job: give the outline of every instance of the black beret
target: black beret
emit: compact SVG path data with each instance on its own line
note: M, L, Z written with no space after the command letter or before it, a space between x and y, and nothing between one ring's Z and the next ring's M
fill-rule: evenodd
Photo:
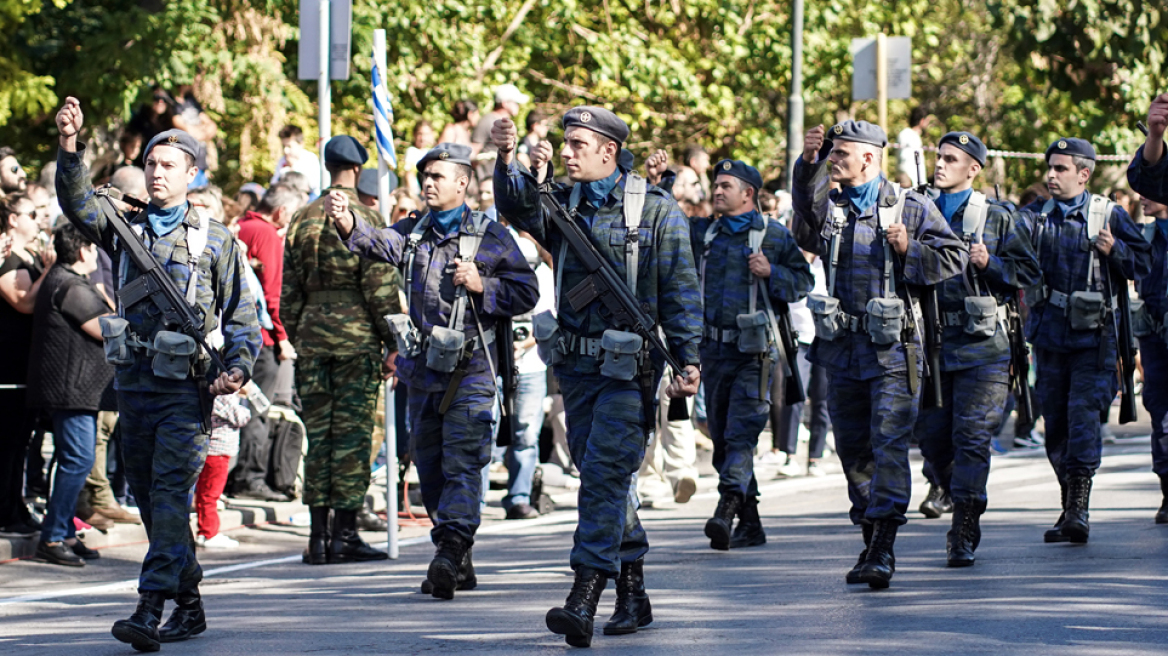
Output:
M160 133L150 140L144 152L144 157L148 155L155 146L160 145L171 146L189 155L194 158L198 158L201 148L200 143L191 135L183 130L175 129L170 129Z
M582 127L607 137L619 143L623 143L627 140L630 131L628 125L611 111L600 107L590 106L580 106L567 111L563 117L563 128Z
M359 194L375 197L378 197L378 169L362 169L356 188ZM392 171L388 171L388 191L393 192L398 186L399 182L396 174Z
M722 160L714 166L715 181L717 176L726 175L738 178L757 190L761 188L762 184L762 179L759 171L755 168L737 160Z
M625 171L632 171L635 165L635 156L629 150L622 148L618 157L618 167Z
M939 141L938 147L948 143L967 153L981 165L984 167L987 159L988 151L983 142L971 133L963 131L956 131L945 134Z
M881 127L864 121L847 120L833 126L826 136L828 140L853 142L867 144L882 148L887 146L887 135Z
M353 165L362 166L368 159L368 152L355 138L345 135L338 135L331 138L326 145L324 151L325 164Z
M417 169L419 173L423 172L426 164L431 161L439 160L462 165L471 166L472 151L470 147L462 144L447 142L438 144L427 152L417 163Z
M1093 160L1096 160L1096 152L1092 145L1086 140L1078 138L1060 138L1051 144L1046 151L1045 156L1046 161L1049 162L1051 155L1060 154L1083 157Z

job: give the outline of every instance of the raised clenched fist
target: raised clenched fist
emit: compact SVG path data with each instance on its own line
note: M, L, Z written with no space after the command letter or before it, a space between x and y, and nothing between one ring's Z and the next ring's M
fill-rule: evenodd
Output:
M68 152L76 152L76 140L83 123L83 114L78 100L73 97L67 97L65 103L58 112L56 116L56 124L60 134L60 145Z
M803 155L802 158L805 163L812 164L816 162L818 154L824 143L825 128L821 123L807 132L804 139Z
M653 184L657 184L661 178L668 166L668 155L666 151L658 149L646 161L646 172L648 181Z
M545 140L540 142L530 154L531 164L531 170L536 177L538 181L542 183L546 174L545 167L551 160L554 155L554 150L550 141Z
M491 130L491 136L492 142L498 150L500 156L505 157L505 163L510 163L512 157L518 141L518 135L516 126L508 117L495 121Z

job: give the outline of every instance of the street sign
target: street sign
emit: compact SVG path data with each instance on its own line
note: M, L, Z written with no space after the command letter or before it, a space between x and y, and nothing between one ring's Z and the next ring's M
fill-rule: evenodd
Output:
M329 42L330 80L347 80L350 74L351 44L352 0L323 0L329 3ZM302 80L319 80L321 72L320 65L320 0L300 0L300 29L298 78Z
M886 41L887 87L887 99L911 99L911 65L912 53L910 37L888 37ZM851 50L853 57L853 100L872 100L878 98L877 67L877 40L873 38L852 39Z

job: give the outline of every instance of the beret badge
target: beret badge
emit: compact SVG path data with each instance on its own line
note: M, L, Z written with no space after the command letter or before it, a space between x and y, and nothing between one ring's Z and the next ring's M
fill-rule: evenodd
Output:
M591 122L592 118L593 118L591 112L585 111L580 114L580 121L583 123L587 123Z
M969 142L969 138L965 135L961 135L959 138L959 143L962 145L967 145Z
M1068 145L1066 141L1064 140L1060 140L1057 145L1059 149L1066 149Z

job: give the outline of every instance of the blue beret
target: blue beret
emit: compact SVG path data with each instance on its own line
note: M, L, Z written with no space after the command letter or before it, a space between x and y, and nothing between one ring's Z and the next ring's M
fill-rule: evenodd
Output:
M201 148L200 143L191 135L183 130L175 129L171 129L159 133L147 144L144 157L148 155L155 146L160 145L171 146L189 155L194 158L198 158Z
M722 175L726 175L738 178L757 190L761 188L763 182L759 171L755 168L737 160L722 160L715 165L714 170L715 177Z
M1051 155L1060 154L1083 157L1093 160L1096 160L1096 152L1092 145L1086 140L1078 138L1060 138L1051 144L1046 151L1045 156L1046 161L1049 162Z
M956 131L945 134L939 142L938 146L944 145L948 143L965 152L978 162L984 168L987 159L988 151L983 142L971 133L962 131Z
M378 169L362 169L356 188L359 194L376 197L378 196ZM387 172L388 183L388 191L393 192L398 186L399 182L395 173L392 170Z
M472 151L471 147L461 144L449 142L444 142L438 144L427 152L417 163L417 169L420 173L424 171L425 165L431 161L443 161L472 167Z
M635 166L635 156L629 150L622 148L618 157L618 167L625 171L632 171Z
M630 131L628 125L611 111L600 107L590 106L578 106L566 112L563 118L563 128L582 127L607 137L619 143L623 143L627 140Z
M368 154L366 150L355 138L345 135L338 135L331 138L326 145L324 151L325 164L353 165L362 166L368 159Z
M844 141L868 144L882 148L887 146L887 135L881 127L864 121L847 120L833 126L826 136L828 140L837 141Z

